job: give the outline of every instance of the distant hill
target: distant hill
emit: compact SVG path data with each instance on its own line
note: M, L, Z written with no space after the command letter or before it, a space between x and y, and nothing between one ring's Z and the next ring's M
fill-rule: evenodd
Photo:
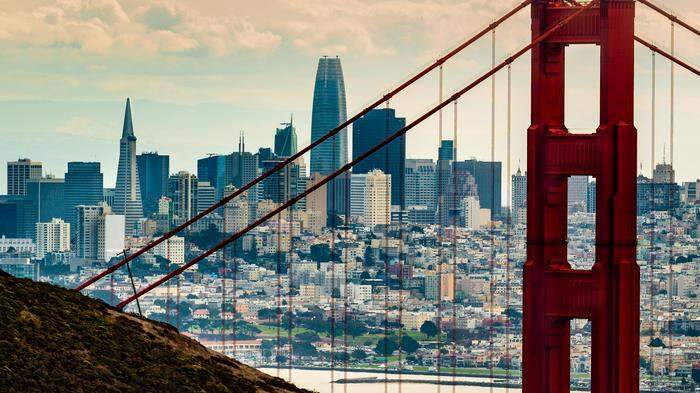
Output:
M268 375L207 349L197 342L179 334L172 326L120 312L102 302L56 286L12 277L0 270L0 391L37 392L147 392L308 392L282 380Z

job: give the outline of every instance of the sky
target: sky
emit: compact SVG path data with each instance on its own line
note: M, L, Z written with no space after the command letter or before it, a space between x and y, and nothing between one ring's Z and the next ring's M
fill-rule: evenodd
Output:
M210 153L228 153L236 149L239 132L245 131L247 150L273 145L274 129L293 114L300 147L310 142L310 115L316 65L320 56L340 56L344 70L349 114L353 114L516 5L521 0L303 0L181 0L159 1L127 0L0 0L0 161L12 161L24 156L44 163L45 172L62 178L68 161L101 161L106 187L114 186L125 100L130 96L138 151L157 151L171 156L171 172L186 170L196 173L196 160ZM598 124L598 49L594 45L567 48L567 126L574 132L592 132ZM700 141L700 78L678 67L675 72L675 166L679 180L700 178L696 155ZM486 83L459 100L457 112L457 158L490 159L491 105L490 84ZM642 172L649 174L651 149L651 52L638 45L636 49L635 122L639 131L639 156ZM529 124L529 55L524 56L512 65L512 171L525 162L525 131ZM444 95L469 83L491 67L491 38L487 36L444 65ZM669 158L670 110L670 62L657 57L656 161ZM410 122L438 101L438 79L435 72L390 102ZM525 9L496 32L495 58L499 61L528 43L529 35L529 10ZM408 157L436 157L440 127L437 116L407 134ZM671 24L639 4L636 33L663 48L670 48ZM506 161L507 109L507 76L504 70L496 76L496 160ZM700 65L700 39L676 27L676 53L693 64ZM666 0L664 6L695 26L700 25L700 4L695 0ZM444 110L442 131L445 138L453 136L454 111ZM6 172L1 171L0 194L6 191Z

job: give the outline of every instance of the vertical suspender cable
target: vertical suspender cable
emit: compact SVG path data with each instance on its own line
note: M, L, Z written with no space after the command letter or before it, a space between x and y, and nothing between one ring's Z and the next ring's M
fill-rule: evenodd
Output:
M655 253L654 247L656 227L656 218L654 214L655 206L655 183L653 180L653 170L655 165L656 133L656 52L651 51L652 57L652 75L651 98L651 161L650 165L652 177L651 187L650 210L650 216L651 226L649 238L649 251L648 262L649 273L650 319L650 329L651 331L649 341L653 340L655 335L655 308L654 285L654 275ZM654 391L655 380L654 361L654 347L649 345L650 357L650 390Z
M506 305L505 339L506 377L506 392L509 392L510 380L510 286L510 272L512 217L512 175L511 151L512 149L511 143L512 103L512 76L511 63L507 68L507 141L507 150L506 169L507 173L506 180L506 188L507 192L506 199L506 203L508 207L508 215L506 223L506 259L505 261L506 287L505 299Z
M391 194L389 180L390 173L389 168L389 158L390 144L379 151L383 152L385 160L384 166L385 182L385 215L384 244L384 318L383 322L384 326L384 346L383 350L384 360L384 387L385 393L388 391L388 360L390 355L388 352L389 330L389 232L391 211L390 213L391 204L390 200ZM390 101L387 99L385 113L385 122L384 137L390 135L389 126L389 121Z
M668 181L667 189L668 201L668 223L669 227L668 242L669 263L667 295L668 299L668 366L669 384L672 381L671 376L673 348L673 287L673 270L674 248L675 237L673 233L674 209L673 203L674 199L672 195L674 191L673 185L675 181L672 176ZM672 60L671 64L670 77L670 152L669 150L671 174L674 166L674 106L675 93L674 89L675 79L675 64ZM671 25L671 55L675 55L675 24L672 20Z
M293 230L294 218L294 204L290 206L288 213L289 224L288 233L288 250L286 254L286 263L288 283L287 286L287 318L286 322L287 326L287 342L289 350L287 359L288 371L288 382L292 381L293 350L292 339L293 320L294 316L293 309L292 283L293 277L293 248L294 234ZM291 175L286 183L287 191L287 195L291 198ZM300 172L298 176L303 176ZM295 195L296 197L297 191L296 190Z
M110 305L113 306L114 306L115 302L114 285L114 273L111 273L110 276Z
M438 256L437 261L437 274L436 317L437 332L436 353L437 387L437 392L440 393L441 389L441 360L442 322L442 251L443 229L444 221L448 216L444 211L443 178L442 173L444 169L440 167L438 169L438 224L437 228L438 238L437 252ZM442 144L443 136L443 121L442 108L439 109L438 114L439 125L438 128L438 152ZM439 66L439 103L443 103L443 65ZM440 164L439 156L438 163Z
M457 259L457 211L458 206L457 197L457 178L456 171L453 171L452 176L452 230L452 269L451 281L452 319L452 330L451 334L452 348L451 364L452 372L452 393L455 393L456 389L457 337L457 318L456 295ZM454 160L457 161L458 135L458 100L455 100L453 107L453 140Z
M226 255L226 247L222 248L221 271L221 284L222 290L221 311L221 330L222 352L224 354L226 354L226 316L225 318L227 307L226 308L227 300L226 275L227 270ZM222 239L224 236L222 232ZM235 331L234 336L235 338Z
M166 284L166 323L170 324L170 280L168 280ZM170 272L170 243L169 238L166 242L166 271Z
M336 317L335 300L336 277L335 276L335 249L336 223L336 196L337 186L336 179L333 179L330 184L331 188L331 194L330 199L331 205L330 209L331 213L331 219L330 254L329 266L331 267L330 311L330 332L331 340L330 363L330 375L331 393L335 391L335 331L335 321ZM336 146L336 136L333 136L332 154L334 165L338 162Z
M237 319L238 315L237 298L237 284L238 276L237 278L238 267L237 246L238 242L234 242L233 246L232 259L232 300L232 306L234 313L232 320L232 324L231 328L232 334L232 352L234 357L236 356L237 342Z
M493 348L494 342L493 338L494 320L494 274L495 252L495 236L494 215L496 207L495 204L495 192L496 188L495 183L495 93L495 73L491 78L491 172L491 206L490 229L491 249L489 265L490 280L489 301L489 312L490 316L489 333L489 357L490 391L493 392L493 380L494 376L493 363L494 357ZM492 69L495 68L496 29L492 29L491 53L492 61Z
M399 174L400 180L400 188L398 226L399 224L398 233L399 238L398 257L398 264L399 268L398 277L399 284L398 303L398 340L399 344L398 363L398 393L402 393L403 352L403 303L404 273L405 263L403 237L404 236L403 229L403 218L405 202L405 164Z
M277 302L276 307L276 358L276 376L280 377L281 355L281 286L282 288L281 279L281 225L282 211L277 216L277 233L276 239L277 243L276 256L276 298ZM281 180L278 176L278 181L276 182L278 198L280 202L286 200L282 195L282 191L280 181L285 181L287 176L287 167L285 167L284 172L279 175L283 178Z
M348 273L349 251L349 236L350 214L350 194L351 190L350 185L351 180L350 171L345 171L344 198L345 221L344 236L345 240L344 249L344 268L343 266L344 281L343 298L344 302L343 307L343 345L344 349L343 366L343 379L347 382L348 372L348 364L350 354L348 348L348 319L349 313L348 306ZM347 393L347 383L343 383L343 389L344 393Z

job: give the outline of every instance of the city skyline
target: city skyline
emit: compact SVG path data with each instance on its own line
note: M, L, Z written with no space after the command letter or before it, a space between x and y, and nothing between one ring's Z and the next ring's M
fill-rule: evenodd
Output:
M96 161L96 157L110 157L101 161L106 185L114 184L117 164L107 153L115 147L123 98L133 97L139 123L139 151L155 151L172 156L171 168L195 172L195 160L209 153L224 153L235 150L236 138L241 128L246 131L251 150L270 144L276 126L294 113L300 148L309 143L314 72L319 56L342 56L350 115L431 59L443 49L490 21L488 17L514 5L509 3L485 5L477 2L439 3L433 11L426 3L416 2L411 9L417 14L391 13L401 5L376 5L351 18L363 34L340 34L351 27L344 25L329 36L315 35L303 45L298 39L301 34L288 26L295 21L320 26L332 32L332 23L311 12L313 6L293 6L283 1L282 6L292 17L263 21L258 11L246 6L235 20L249 18L255 32L258 24L263 34L254 37L277 37L269 52L260 53L249 47L232 47L220 53L204 53L206 63L195 66L187 53L164 54L165 46L141 54L133 60L124 59L116 40L73 48L69 44L48 46L42 29L6 40L0 70L18 77L8 80L7 89L0 93L0 114L5 120L0 142L9 147L0 154L0 161L13 161L22 156L45 161L46 173L64 174L68 160ZM461 144L457 156L465 159L488 150L488 89L477 89L461 104L460 133L474 145ZM63 10L63 18L76 22L76 30L66 34L81 43L84 37L75 37L87 24L85 14L104 19L107 27L125 23L139 28L132 33L137 37L152 28L130 2L105 2L113 5L86 9L81 17L79 9ZM683 71L676 70L677 141L677 157L692 156L693 124L699 124L692 84ZM524 59L513 66L514 102L523 102L523 108L513 108L513 156L524 162L524 133L528 125L527 102L528 68ZM640 159L645 173L650 171L648 147L649 123L649 57L637 56L638 79L637 126L640 131ZM163 31L174 31L179 35L195 34L178 24L179 18L214 18L217 22L231 14L231 5L217 3L210 8L203 4L179 4L162 9L167 21ZM591 48L580 48L569 55L571 69L582 76L573 81L571 101L597 100L595 83L581 83L596 76L596 64L589 60ZM472 60L488 54L487 42L479 43L472 52L446 65L446 92L468 80L487 66L476 63ZM414 88L426 100L395 98L391 105L409 121L437 99L436 83L421 83ZM667 97L668 65L659 60L658 99L657 135L659 143L657 157L661 158L661 142L668 137ZM437 118L411 132L407 137L407 157L431 157L435 149L421 142L437 127ZM502 161L505 143L505 77L497 77L497 159ZM668 48L668 33L647 10L640 8L638 22L651 40ZM42 56L61 54L59 64L51 70L27 67L20 63L28 48ZM4 4L3 16L31 24L37 16L29 14L27 4ZM498 32L497 59L521 43L510 28ZM566 114L573 131L596 127L595 119L576 114L572 109ZM678 45L689 49L682 55L697 63L697 46L683 31L677 31ZM697 15L690 0L673 0L667 5L686 15ZM675 164L680 180L691 180L692 162L680 160ZM38 146L30 142L49 138L65 148L58 150L51 146ZM48 15L50 10L43 1L34 1L39 15ZM417 19L414 28L399 27L401 18ZM528 18L521 14L512 23L524 28ZM349 12L336 4L328 6L347 17ZM171 66L169 73L158 75L163 63ZM451 129L451 115L446 110L445 129ZM363 45L371 21L374 30ZM0 189L6 189L6 179L0 176ZM407 42L385 32L394 31ZM159 8L155 5L148 7L154 15ZM211 16L210 9L216 9L220 17ZM195 138L204 131L208 138ZM47 84L46 75L56 76ZM107 28L106 37L115 34ZM430 9L436 16L427 18ZM462 23L465 16L471 23Z

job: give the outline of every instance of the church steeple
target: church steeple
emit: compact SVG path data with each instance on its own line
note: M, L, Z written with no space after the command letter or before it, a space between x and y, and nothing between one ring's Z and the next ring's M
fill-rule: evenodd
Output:
M136 139L135 135L134 135L132 119L130 104L130 98L127 97L125 112L124 121L123 127L122 138Z

